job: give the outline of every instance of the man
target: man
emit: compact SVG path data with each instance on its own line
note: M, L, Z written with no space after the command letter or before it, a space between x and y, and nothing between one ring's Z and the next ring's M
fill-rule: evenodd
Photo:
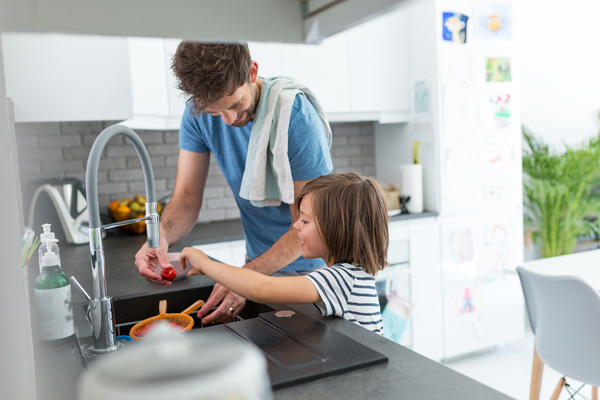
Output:
M276 206L257 207L240 195L254 118L259 105L268 95L261 91L267 82L258 75L258 64L251 60L248 46L244 44L226 44L190 42L183 41L179 46L173 59L172 68L178 80L180 89L190 96L180 127L180 149L175 187L172 198L162 214L160 226L160 248L150 250L145 243L136 255L136 264L141 275L151 282L166 285L171 284L154 272L156 265L169 266L166 256L169 247L189 232L196 222L200 211L212 153L232 190L239 209L245 234L248 263L242 267L270 275L282 269L287 273L314 269L324 265L324 260L308 260L301 257L301 241L292 226L298 217L292 201ZM293 96L287 132L287 159L293 182L293 197L298 194L307 182L332 170L327 133L328 126L318 105L314 106L303 93ZM217 284L209 298L198 313L206 324L232 320L242 309L246 300ZM217 310L207 315L217 305ZM279 122L275 113L274 122Z

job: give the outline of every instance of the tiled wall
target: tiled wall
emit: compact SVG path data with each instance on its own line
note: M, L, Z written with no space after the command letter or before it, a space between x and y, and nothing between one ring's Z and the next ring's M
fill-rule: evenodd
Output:
M100 122L22 123L16 125L16 133L19 169L24 195L25 210L27 210L31 187L30 182L43 177L75 177L85 181L85 171L89 152L96 136L106 127L115 122ZM141 166L134 149L122 136L111 138L105 149L99 166L98 189L100 206L103 210L111 200L131 197L136 194L144 194L145 190ZM374 175L374 126L372 122L332 124L333 140L331 151L335 172L353 171L366 175ZM151 159L158 198L172 193L175 185L178 153L178 131L136 130L146 146ZM198 221L203 222L239 218L239 213L231 192L215 161L212 158L203 205Z

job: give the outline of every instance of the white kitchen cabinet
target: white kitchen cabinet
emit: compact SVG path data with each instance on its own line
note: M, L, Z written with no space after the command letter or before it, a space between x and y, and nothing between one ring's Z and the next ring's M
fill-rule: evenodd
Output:
M406 121L409 115L408 46L407 12L399 9L392 12L325 39L319 45L248 42L252 58L259 64L259 77L286 76L295 78L313 91L332 122L375 120L384 123ZM130 59L133 88L133 110L136 117L125 124L134 128L161 129L178 129L184 106L184 97L175 87L175 80L170 69L171 59L179 39L130 38Z
M440 245L439 238L439 228L435 217L391 221L389 225L389 245L387 257L389 265L377 274L376 279L384 323L385 336L432 359L442 359L442 341L439 333L441 329L441 270L439 260Z
M159 129L163 130L179 128L185 105L186 96L177 88L176 79L171 69L172 58L180 41L179 39L148 38L128 38L129 54L133 104L133 118L124 123L131 128L150 129Z
M7 97L11 98L14 105L15 122L83 121L102 120L123 120L132 117L131 81L129 74L129 64L127 42L124 38L52 34L2 33L2 48L4 61Z
M321 44L313 45L282 44L282 74L296 79L311 89L317 97L326 113L330 114L339 113L348 113L351 109L351 80L349 75L348 54L348 35L344 32L325 39Z
M276 43L248 42L248 44L252 60L258 62L258 75L262 77L280 76L284 75L282 67L282 44Z
M391 114L396 113L400 119L410 108L409 98L408 43L407 14L405 10L400 9L357 26L348 31L350 47L348 60L352 85L351 106L351 112L360 113L378 112Z
M406 122L410 113L410 86L409 77L407 12L401 8L390 13L372 20L330 37L315 45L297 44L251 43L250 48L253 58L259 62L259 70L263 76L280 75L292 77L309 87L317 96L330 120L338 122L349 121L376 120L383 123L396 122Z

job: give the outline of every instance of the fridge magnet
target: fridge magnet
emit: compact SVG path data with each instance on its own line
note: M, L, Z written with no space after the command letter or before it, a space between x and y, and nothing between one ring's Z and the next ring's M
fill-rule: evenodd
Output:
M486 82L507 82L511 81L511 58L486 58Z
M509 240L509 233L507 228L501 223L497 223L490 227L488 225L486 232L486 244L491 245L504 245L508 244Z
M417 81L414 86L414 107L415 113L429 113L429 89L427 83L424 81Z
M443 40L453 42L462 43L466 43L467 38L466 35L468 17L460 13L450 12L443 12Z
M510 40L512 36L511 5L504 3L475 3L473 22L477 38L485 40Z
M455 264L458 265L472 261L474 259L473 242L471 230L467 228L463 229L457 230L452 233L451 245L452 253L452 258Z
M496 96L492 96L489 100L491 105L493 109L493 113L495 122L498 127L507 127L509 124L511 115L510 108L510 98L511 98L509 93L504 93Z
M509 267L510 255L510 249L506 246L498 246L494 247L488 247L480 253L480 265L483 275L491 277L501 275L505 269Z

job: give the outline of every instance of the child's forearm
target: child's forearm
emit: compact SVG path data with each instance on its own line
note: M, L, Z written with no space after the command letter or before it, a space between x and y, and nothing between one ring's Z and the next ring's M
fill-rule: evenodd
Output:
M263 293L268 284L268 280L273 278L252 270L233 266L221 263L213 260L209 260L202 265L202 273L241 296L252 301L261 302L265 300Z

